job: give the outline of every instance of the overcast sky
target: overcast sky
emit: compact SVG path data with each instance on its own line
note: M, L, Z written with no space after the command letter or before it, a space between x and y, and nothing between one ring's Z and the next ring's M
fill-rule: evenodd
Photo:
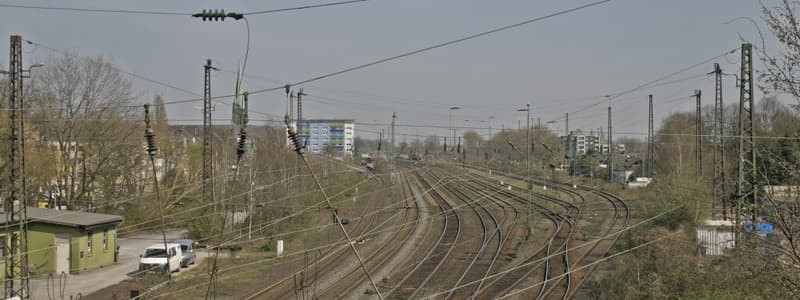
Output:
M564 131L564 113L570 112L570 130L607 127L605 95L619 93L741 46L740 35L760 45L754 25L746 21L723 24L737 17L752 17L768 37L767 51L780 51L762 21L758 0L616 0L604 4L304 85L305 93L304 118L331 117L353 118L362 123L389 123L393 111L398 113L398 124L432 125L441 127L398 127L397 134L446 135L451 105L463 108L452 112L452 124L459 126L493 127L496 132L502 125L515 128L524 115L515 111L530 102L533 119L558 120L549 126ZM491 1L463 0L422 1L376 0L346 5L250 16L251 42L244 87L250 91L283 85L487 30L589 3L591 0L528 1L516 0ZM233 93L235 71L244 58L246 37L245 22L228 19L224 22L205 22L185 16L98 13L0 8L0 37L20 33L24 39L84 55L108 57L121 69L191 91L194 95L133 78L142 102L161 94L167 101L195 98L203 93L203 65L208 57L223 71L213 73L212 94L223 95ZM703 103L713 104L713 77L701 75L712 71L715 61L728 73L738 70L738 51L665 80L668 84L623 95L612 103L615 131L638 137L647 131L647 94L655 94L657 125L669 113L694 110L693 89L703 89ZM321 1L129 1L110 0L104 1L0 1L7 4L182 12L190 13L208 9L247 12L325 2ZM283 116L287 105L283 90L250 96L251 117L257 124L267 114ZM168 106L169 117L179 123L201 123L201 101ZM25 65L53 53L43 47L24 45ZM739 95L732 78L725 80L725 103L735 103ZM213 118L230 119L230 99L220 99ZM358 132L373 139L378 126L359 125ZM0 45L2 65L8 66L8 43Z

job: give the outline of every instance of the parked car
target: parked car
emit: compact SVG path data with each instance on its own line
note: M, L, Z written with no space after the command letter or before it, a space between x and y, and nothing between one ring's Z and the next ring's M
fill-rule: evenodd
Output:
M174 243L170 243L166 245L166 251L163 242L158 244L154 244L146 248L144 252L140 257L139 270L144 272L149 271L175 272L180 271L181 263L183 256L180 244Z
M182 252L181 267L185 268L191 265L195 264L196 260L195 245L195 241L188 239L178 239L180 240L175 240L170 243L179 244Z

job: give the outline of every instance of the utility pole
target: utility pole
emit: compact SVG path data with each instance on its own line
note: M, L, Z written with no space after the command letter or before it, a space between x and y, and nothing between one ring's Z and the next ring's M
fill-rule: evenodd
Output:
M613 171L614 167L613 163L614 151L613 147L612 130L612 113L611 106L609 103L608 110L608 166L608 170L609 182L613 182Z
M295 127L298 133L301 138L304 148L308 143L308 137L303 130L302 119L302 97L306 95L301 87L296 95L297 106L296 109L296 116ZM294 177L293 181L294 185L295 193L299 190L303 189L304 182L303 178L299 176L299 170L300 158L296 156L295 163L295 169L293 173Z
M284 188L287 192L289 187L288 182L288 168L289 164L288 159L283 159L285 160L281 160L282 167L280 171ZM292 85L286 84L284 88L286 99L285 115L285 119L288 119L289 115L289 111L290 93L292 93L291 86ZM288 128L286 134L287 147L292 147L291 142L288 137Z
M569 167L569 173L571 180L574 175L574 159L575 153L570 153L569 149L571 148L570 145L571 142L569 128L569 113L565 113L565 131L564 138L565 144L564 153L569 155L568 163Z
M533 187L531 167L530 160L531 162L531 144L530 121L530 104L526 104L526 139L526 170L528 182L527 181L528 189L528 220L530 235L530 239L532 239L534 234L534 226L532 217L533 211Z
M702 150L702 134L703 132L702 127L701 100L701 90L697 89L699 90L695 90L696 104L696 139L695 143L696 169L696 178L701 179L703 171L702 165L703 161Z
M293 193L297 191L297 187L295 183L298 173L299 157L295 156L294 165L292 169L291 174L288 180L289 190ZM297 128L298 123L295 123L294 108L294 102L296 98L295 93L292 91L289 96L289 123L291 127ZM327 169L327 163L326 166Z
M758 212L758 207L759 203L758 196L757 169L756 164L756 150L754 115L753 83L752 74L752 45L748 43L744 43L741 49L740 98L739 109L739 122L738 131L739 147L738 151L739 157L737 172L738 172L737 197L738 202L737 204L736 225L740 224L741 220L742 208L743 202L751 206L750 210L751 216L752 226L755 227L755 219Z
M298 93L297 94L297 122L296 126L301 137L305 137L304 141L304 145L307 145L308 141L307 140L308 136L306 134L303 130L302 121L302 97L306 95L303 90L304 89L300 88Z
M725 169L724 130L724 107L722 95L722 71L719 64L715 63L714 67L715 79L715 95L714 118L714 167L712 212L714 211L715 205L717 200L722 201L722 215L724 221L728 219L727 205L726 178Z
M204 97L203 120L203 188L202 201L203 203L207 202L214 203L213 186L213 156L211 123L212 112L211 97L211 70L219 70L211 65L211 59L207 59L207 63L204 67Z
M391 146L389 147L393 152L395 148L395 126L396 116L396 112L393 112L392 116L391 129Z
M397 153L395 153L395 130L396 112L393 112L392 116L391 129L391 143L390 147L391 151L391 174L392 182L394 185L395 181L395 166Z
M381 158L380 157L381 150L382 146L382 139L384 130L382 128L378 134L379 135L378 140L378 146L377 148L378 152L375 163L377 167L377 159Z
M653 178L655 173L655 165L654 161L655 151L654 121L653 106L653 96L651 93L649 96L649 114L648 133L647 150L646 161L647 171L645 175L650 178Z
M145 136L147 144L147 152L152 169L154 185L154 192L160 221L163 246L165 251L165 256L169 262L170 255L166 236L165 227L165 223L163 211L163 204L160 199L160 195L158 181L158 175L154 157L157 153L157 149L154 132L150 125L149 103L144 105L145 117ZM167 268L168 282L172 283L172 275L168 263Z
M9 250L5 257L5 298L11 298L15 297L24 298L29 298L28 275L27 226L26 202L24 170L24 146L21 142L24 137L24 123L22 118L24 105L22 97L22 38L18 35L11 35L10 40L10 52L9 79L10 91L9 98L10 102L9 109L9 144L10 148L9 157L9 194L4 203L4 208L6 216L6 236L9 240L8 244Z

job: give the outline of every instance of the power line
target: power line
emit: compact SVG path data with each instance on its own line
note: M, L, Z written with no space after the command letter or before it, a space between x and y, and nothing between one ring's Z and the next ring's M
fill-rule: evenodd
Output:
M740 48L735 48L731 50L728 50L720 54L683 68L674 72L669 73L658 78L639 85L633 88L624 91L603 96L604 99L569 113L574 114L604 103L607 101L612 101L624 95L640 90L648 88L655 87L654 84L667 79L676 75L687 71L706 64L719 58L735 52ZM560 121L563 117L558 118L552 121ZM681 81L679 80L675 80L672 82Z
M0 4L0 7L10 8L25 9L43 10L76 12L89 13L122 14L156 15L175 16L191 16L195 13L189 12L165 11L131 10L113 9L100 9L76 7L37 6L31 5L9 4ZM255 15L289 11L332 6L369 1L367 0L354 0L348 1L302 6L250 12L243 13L240 15Z
M39 6L26 5L10 4L0 4L0 7L10 8L29 9L45 10L66 11L79 12L102 13L125 14L134 14L157 15L169 15L173 16L178 15L190 16L191 13L161 11L128 10L104 9L79 8L71 7L61 7Z
M265 14L279 12L299 10L314 8L333 6L361 2L365 2L369 0L352 0L350 1L344 1L340 2L328 3L313 5L304 6L278 9L268 10L243 13L243 15L252 15Z
M132 72L126 71L122 69L117 66L114 67L120 72L141 80L172 89L186 93L191 95L200 97L201 95L192 91L178 87L169 83L148 77ZM28 44L37 46L53 52L69 55L72 55L68 51L57 49L41 43L29 40L23 40Z
M501 27L455 39L412 51L347 68L322 75L288 84L292 86L304 84L332 77L384 63L436 49L455 44L504 31L525 25L541 21L558 16L581 10L609 2L612 0L602 0L572 8L563 10L543 16L537 17ZM205 100L202 98L187 99L170 101L164 101L164 105L168 105L193 102ZM256 94L286 89L284 85L258 90L248 93L251 94ZM230 95L226 95L211 97L211 99L215 99L226 98L236 96L234 93ZM130 106L118 106L121 107L138 107L138 105L132 105ZM344 4L349 2L341 2Z
M481 37L536 22L599 5L612 0L602 0L572 8L563 10L543 16L537 17L509 25L470 35L412 51L347 68L318 76L288 84L292 86L300 85L332 77L384 63L451 45ZM284 85L258 90L248 93L252 94L256 94L286 89ZM200 101L204 99L200 98L198 99L190 99L171 101L164 101L165 105ZM224 98L237 96L235 94L212 97L212 99Z
M316 81L335 76L387 62L410 56L451 45L481 37L514 28L576 11L595 6L612 1L610 0L603 0L594 2L573 8L563 10L550 14L530 19L509 25L470 35L430 46L420 49L382 59L356 66L333 72L304 80L291 84L292 85L298 85ZM254 93L271 91L285 88L282 86L254 92Z

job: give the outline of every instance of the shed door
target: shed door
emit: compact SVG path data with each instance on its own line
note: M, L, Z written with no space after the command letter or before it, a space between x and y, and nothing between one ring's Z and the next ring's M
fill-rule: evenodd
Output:
M55 253L56 259L55 258L56 266L56 273L59 274L62 272L69 273L70 247L70 234L56 234L55 241L56 249Z

